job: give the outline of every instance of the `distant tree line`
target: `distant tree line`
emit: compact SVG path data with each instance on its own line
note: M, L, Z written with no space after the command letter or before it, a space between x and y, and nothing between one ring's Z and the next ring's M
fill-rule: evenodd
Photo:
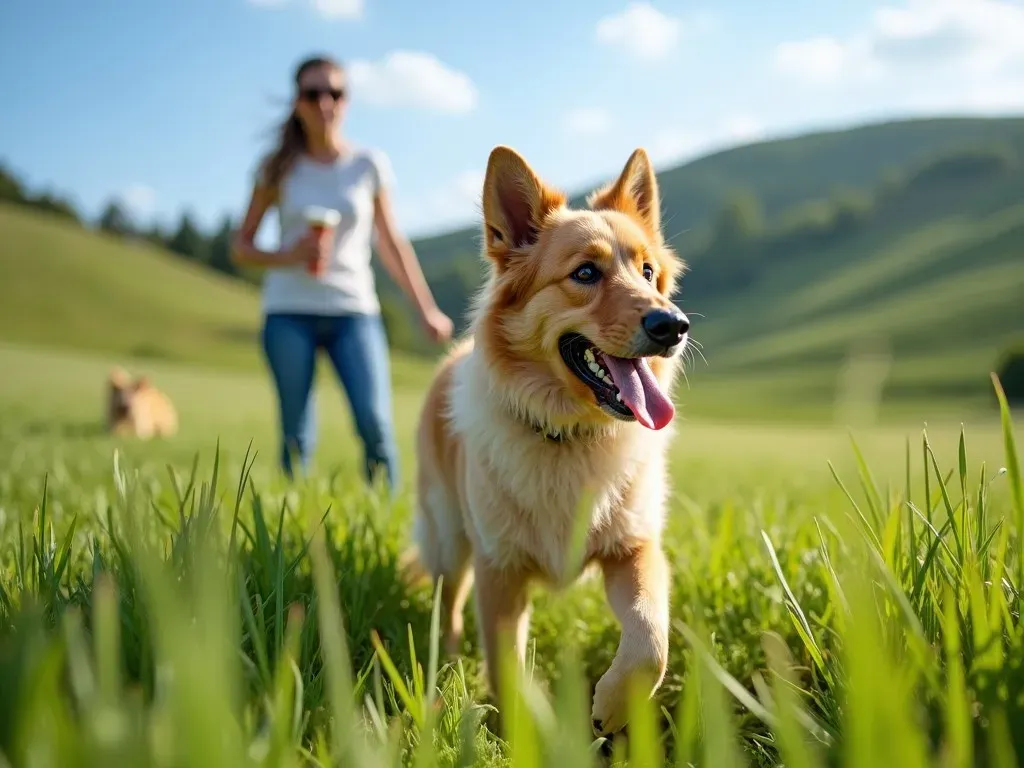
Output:
M32 194L16 175L4 166L0 165L0 202L11 203L44 211L76 223L81 224L82 220L71 202L48 191Z
M171 231L164 231L157 225L146 226L136 223L127 208L115 198L108 202L95 222L91 223L92 228L119 238L146 242L168 250L186 259L197 262L220 272L235 276L240 275L230 258L230 242L234 229L230 217L225 216L217 227L210 233L203 232L189 212L183 213L177 226ZM84 227L91 225L68 199L46 192L33 194L20 179L8 168L0 166L0 201L47 212Z

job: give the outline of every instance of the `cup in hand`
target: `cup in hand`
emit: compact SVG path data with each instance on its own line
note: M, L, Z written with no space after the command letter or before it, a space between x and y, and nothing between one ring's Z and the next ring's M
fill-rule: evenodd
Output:
M335 230L340 221L340 213L332 209L315 206L309 206L304 211L304 218L312 232L318 237L322 248L328 247ZM316 258L307 263L307 271L311 274L318 277L323 274L326 265L322 259Z

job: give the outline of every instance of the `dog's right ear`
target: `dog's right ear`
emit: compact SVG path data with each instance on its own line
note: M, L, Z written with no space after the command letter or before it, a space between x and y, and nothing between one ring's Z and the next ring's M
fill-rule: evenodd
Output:
M115 367L110 371L108 379L110 386L117 388L125 388L129 383L130 377L124 369L119 367Z
M536 241L544 221L549 213L565 204L565 198L562 193L546 185L516 151L506 146L498 146L492 150L488 160L482 195L486 249L501 270L511 252L531 245Z

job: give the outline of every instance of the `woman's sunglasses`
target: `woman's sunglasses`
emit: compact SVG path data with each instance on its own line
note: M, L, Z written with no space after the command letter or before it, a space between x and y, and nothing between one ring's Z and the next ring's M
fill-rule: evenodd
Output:
M310 102L318 102L321 97L325 95L330 96L336 102L343 100L346 94L344 89L303 88L299 91L299 95L302 100Z

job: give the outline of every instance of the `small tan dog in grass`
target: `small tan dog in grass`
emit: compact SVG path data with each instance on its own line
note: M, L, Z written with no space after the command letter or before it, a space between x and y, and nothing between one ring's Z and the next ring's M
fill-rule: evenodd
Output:
M144 439L158 436L165 437L174 435L177 431L178 421L175 409L169 398L152 384L146 375L133 379L122 368L115 368L110 372L108 383L107 426L109 432L121 436L132 436Z
M440 367L427 395L418 429L418 512L415 522L415 544L405 562L443 580L441 610L448 652L457 652L463 629L463 612L472 582L492 693L500 696L496 656L502 636L511 639L521 664L529 633L528 586L537 581L557 589L572 583L591 565L602 570L608 602L621 624L621 640L613 662L596 686L591 715L597 733L610 734L625 726L628 686L634 675L654 693L661 684L667 663L669 626L669 570L660 544L667 484L665 457L675 411L670 394L688 338L689 320L669 300L683 265L665 243L661 232L659 187L647 154L640 148L631 155L617 180L589 196L587 209L570 210L562 193L546 185L517 152L499 146L490 154L483 187L484 249L491 267L489 279L477 297L471 337L457 344ZM567 562L575 517L580 504L587 524L583 562Z

